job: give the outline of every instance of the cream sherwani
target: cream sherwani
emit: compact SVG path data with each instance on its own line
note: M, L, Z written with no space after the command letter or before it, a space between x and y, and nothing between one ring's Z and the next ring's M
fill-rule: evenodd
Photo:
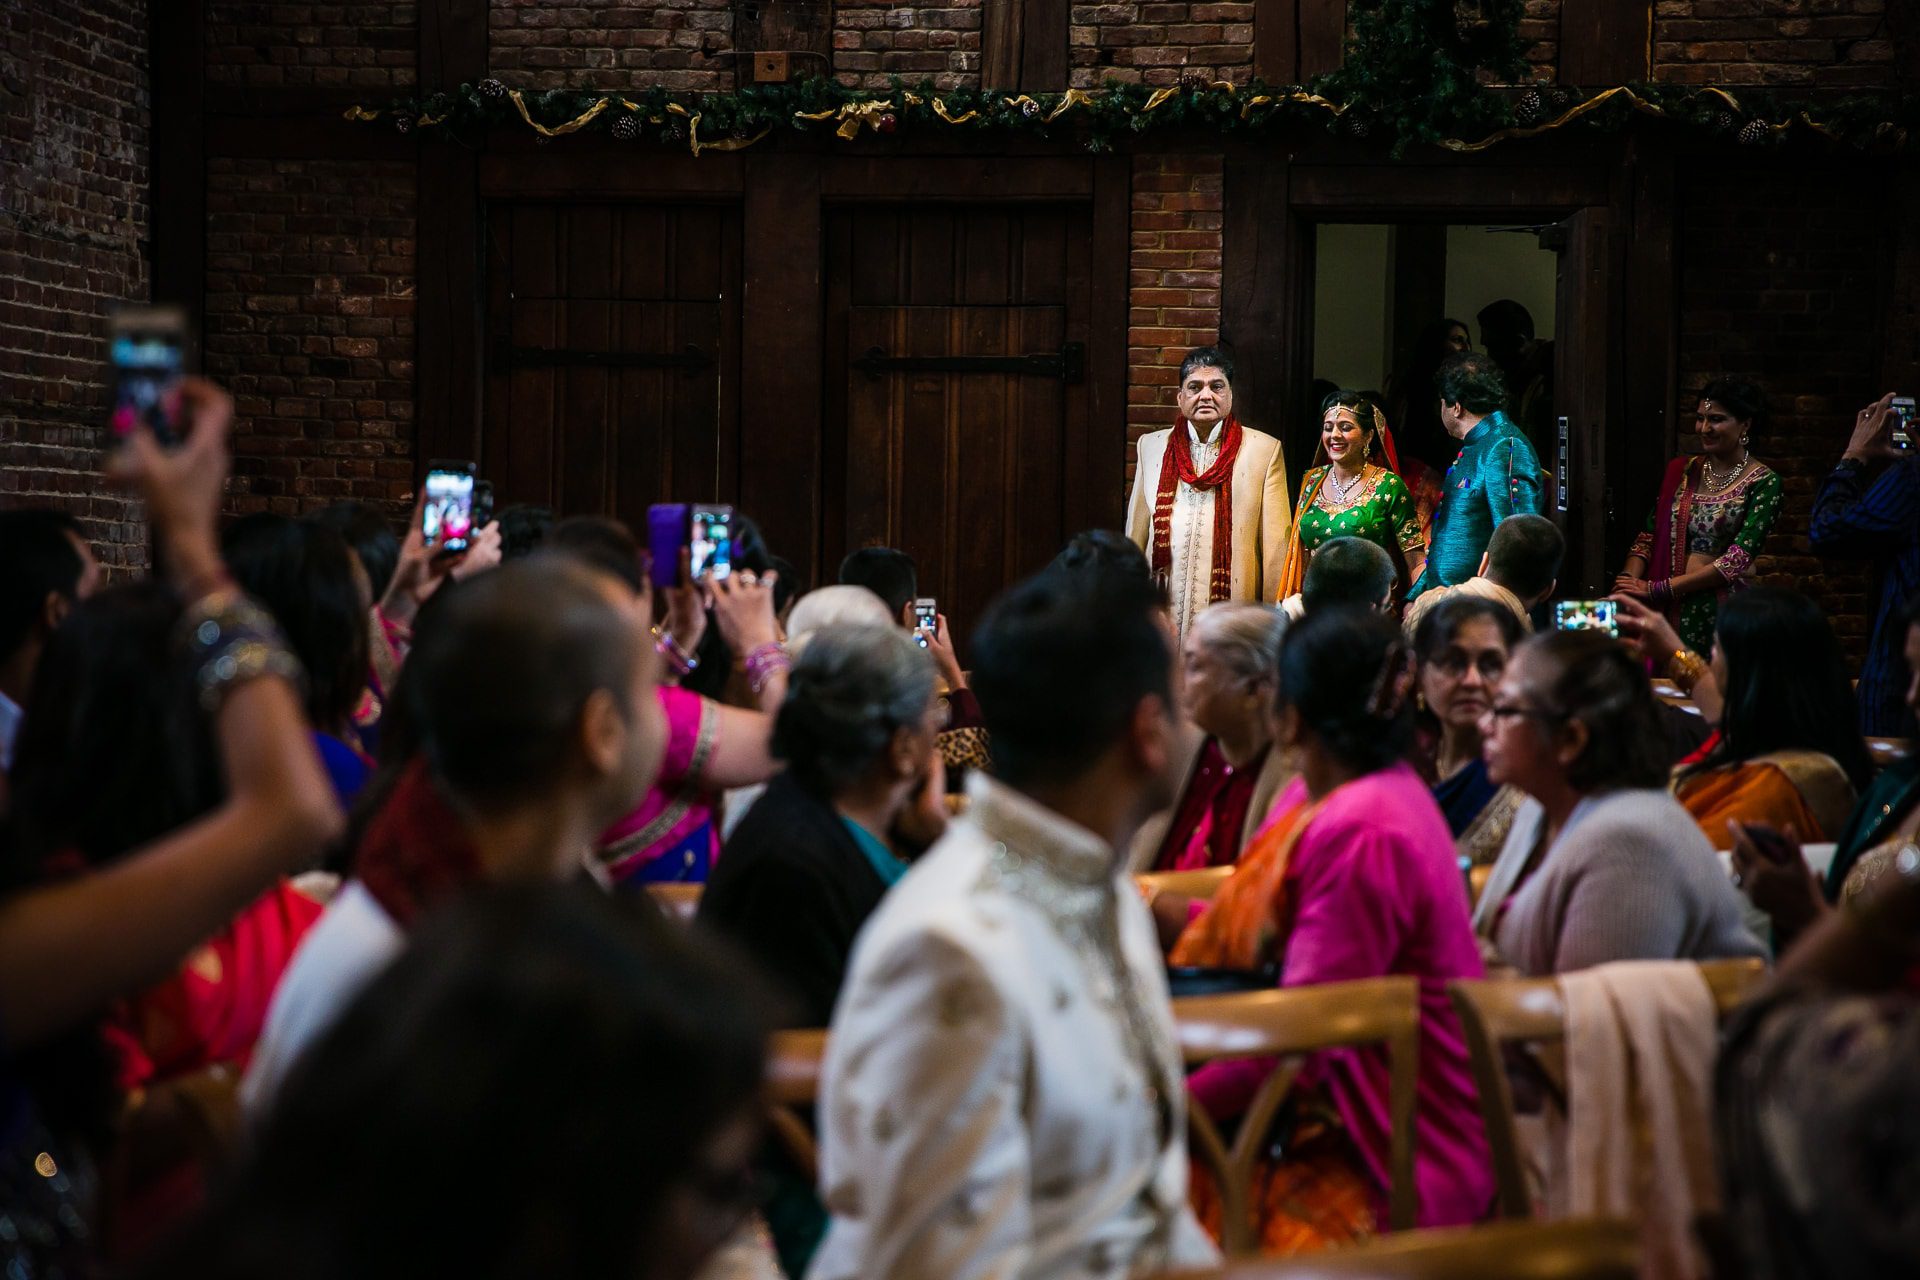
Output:
M821 1187L832 1221L808 1280L1009 1280L1044 1277L1113 1280L1217 1263L1217 1253L1188 1208L1183 1075L1153 922L1106 842L1002 785L976 774L970 811L891 891L862 931L832 1022L820 1101Z
M1277 438L1242 426L1242 442L1232 478L1231 599L1275 603L1289 547L1292 509L1283 450ZM1183 636L1196 616L1209 605L1215 505L1219 493L1177 482L1171 527L1171 572L1168 584L1177 628ZM1138 442L1136 473L1128 508L1127 535L1151 557L1152 519L1161 474L1172 428L1143 435ZM1184 419L1180 428L1189 432L1195 470L1202 473L1218 458L1222 425L1216 424L1206 440Z

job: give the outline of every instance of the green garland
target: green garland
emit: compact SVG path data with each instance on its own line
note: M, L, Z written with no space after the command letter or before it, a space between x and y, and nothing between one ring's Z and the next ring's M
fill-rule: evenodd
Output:
M1167 89L1110 82L1102 90L1036 94L893 84L889 90L851 89L825 78L689 96L655 88L619 93L556 90L521 92L495 79L372 108L354 107L348 118L475 137L494 127L520 123L549 138L582 131L701 150L738 150L777 133L891 134L906 131L1069 139L1097 152L1150 132L1259 139L1316 130L1376 139L1398 156L1417 143L1468 151L1561 129L1614 133L1638 118L1656 118L1706 136L1762 147L1805 134L1854 151L1903 151L1920 135L1920 95L1881 93L1811 104L1745 90L1640 84L1595 90L1526 83L1525 43L1517 33L1524 0L1479 0L1477 16L1462 17L1452 0L1351 0L1352 32L1341 67L1306 86L1233 85L1190 77Z

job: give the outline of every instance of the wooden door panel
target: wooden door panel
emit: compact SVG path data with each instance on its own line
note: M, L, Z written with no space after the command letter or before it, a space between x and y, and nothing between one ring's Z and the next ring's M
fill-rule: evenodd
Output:
M639 530L649 503L731 498L737 484L726 468L738 458L733 369L737 368L740 221L736 211L712 206L531 204L497 205L492 216L493 280L489 295L489 355L481 469L496 485L500 501L548 504L561 514L614 513Z

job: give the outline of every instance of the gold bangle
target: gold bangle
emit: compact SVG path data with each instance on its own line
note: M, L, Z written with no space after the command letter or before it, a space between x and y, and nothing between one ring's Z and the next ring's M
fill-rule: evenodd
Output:
M1668 667L1669 678L1682 693L1690 695L1698 682L1708 672L1708 664L1696 654L1686 648L1676 649L1669 660Z

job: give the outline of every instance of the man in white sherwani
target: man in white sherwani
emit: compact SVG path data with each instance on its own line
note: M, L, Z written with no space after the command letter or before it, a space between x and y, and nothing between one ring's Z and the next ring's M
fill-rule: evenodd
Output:
M1155 578L1169 589L1176 626L1181 636L1208 605L1225 599L1276 602L1289 545L1291 511L1286 464L1278 438L1240 425L1233 414L1231 358L1218 348L1204 347L1191 351L1183 361L1177 393L1178 415L1174 427L1141 436L1136 449L1136 471L1127 514L1127 535L1147 553Z
M1173 798L1171 660L1151 587L1122 575L1046 575L1017 586L992 609L973 642L973 683L993 744L997 779L974 775L971 810L890 891L863 929L832 1019L818 1115L821 1190L832 1219L808 1280L1129 1280L1172 1268L1213 1266L1219 1256L1188 1207L1184 1077L1153 920L1125 875L1121 856L1144 817Z

